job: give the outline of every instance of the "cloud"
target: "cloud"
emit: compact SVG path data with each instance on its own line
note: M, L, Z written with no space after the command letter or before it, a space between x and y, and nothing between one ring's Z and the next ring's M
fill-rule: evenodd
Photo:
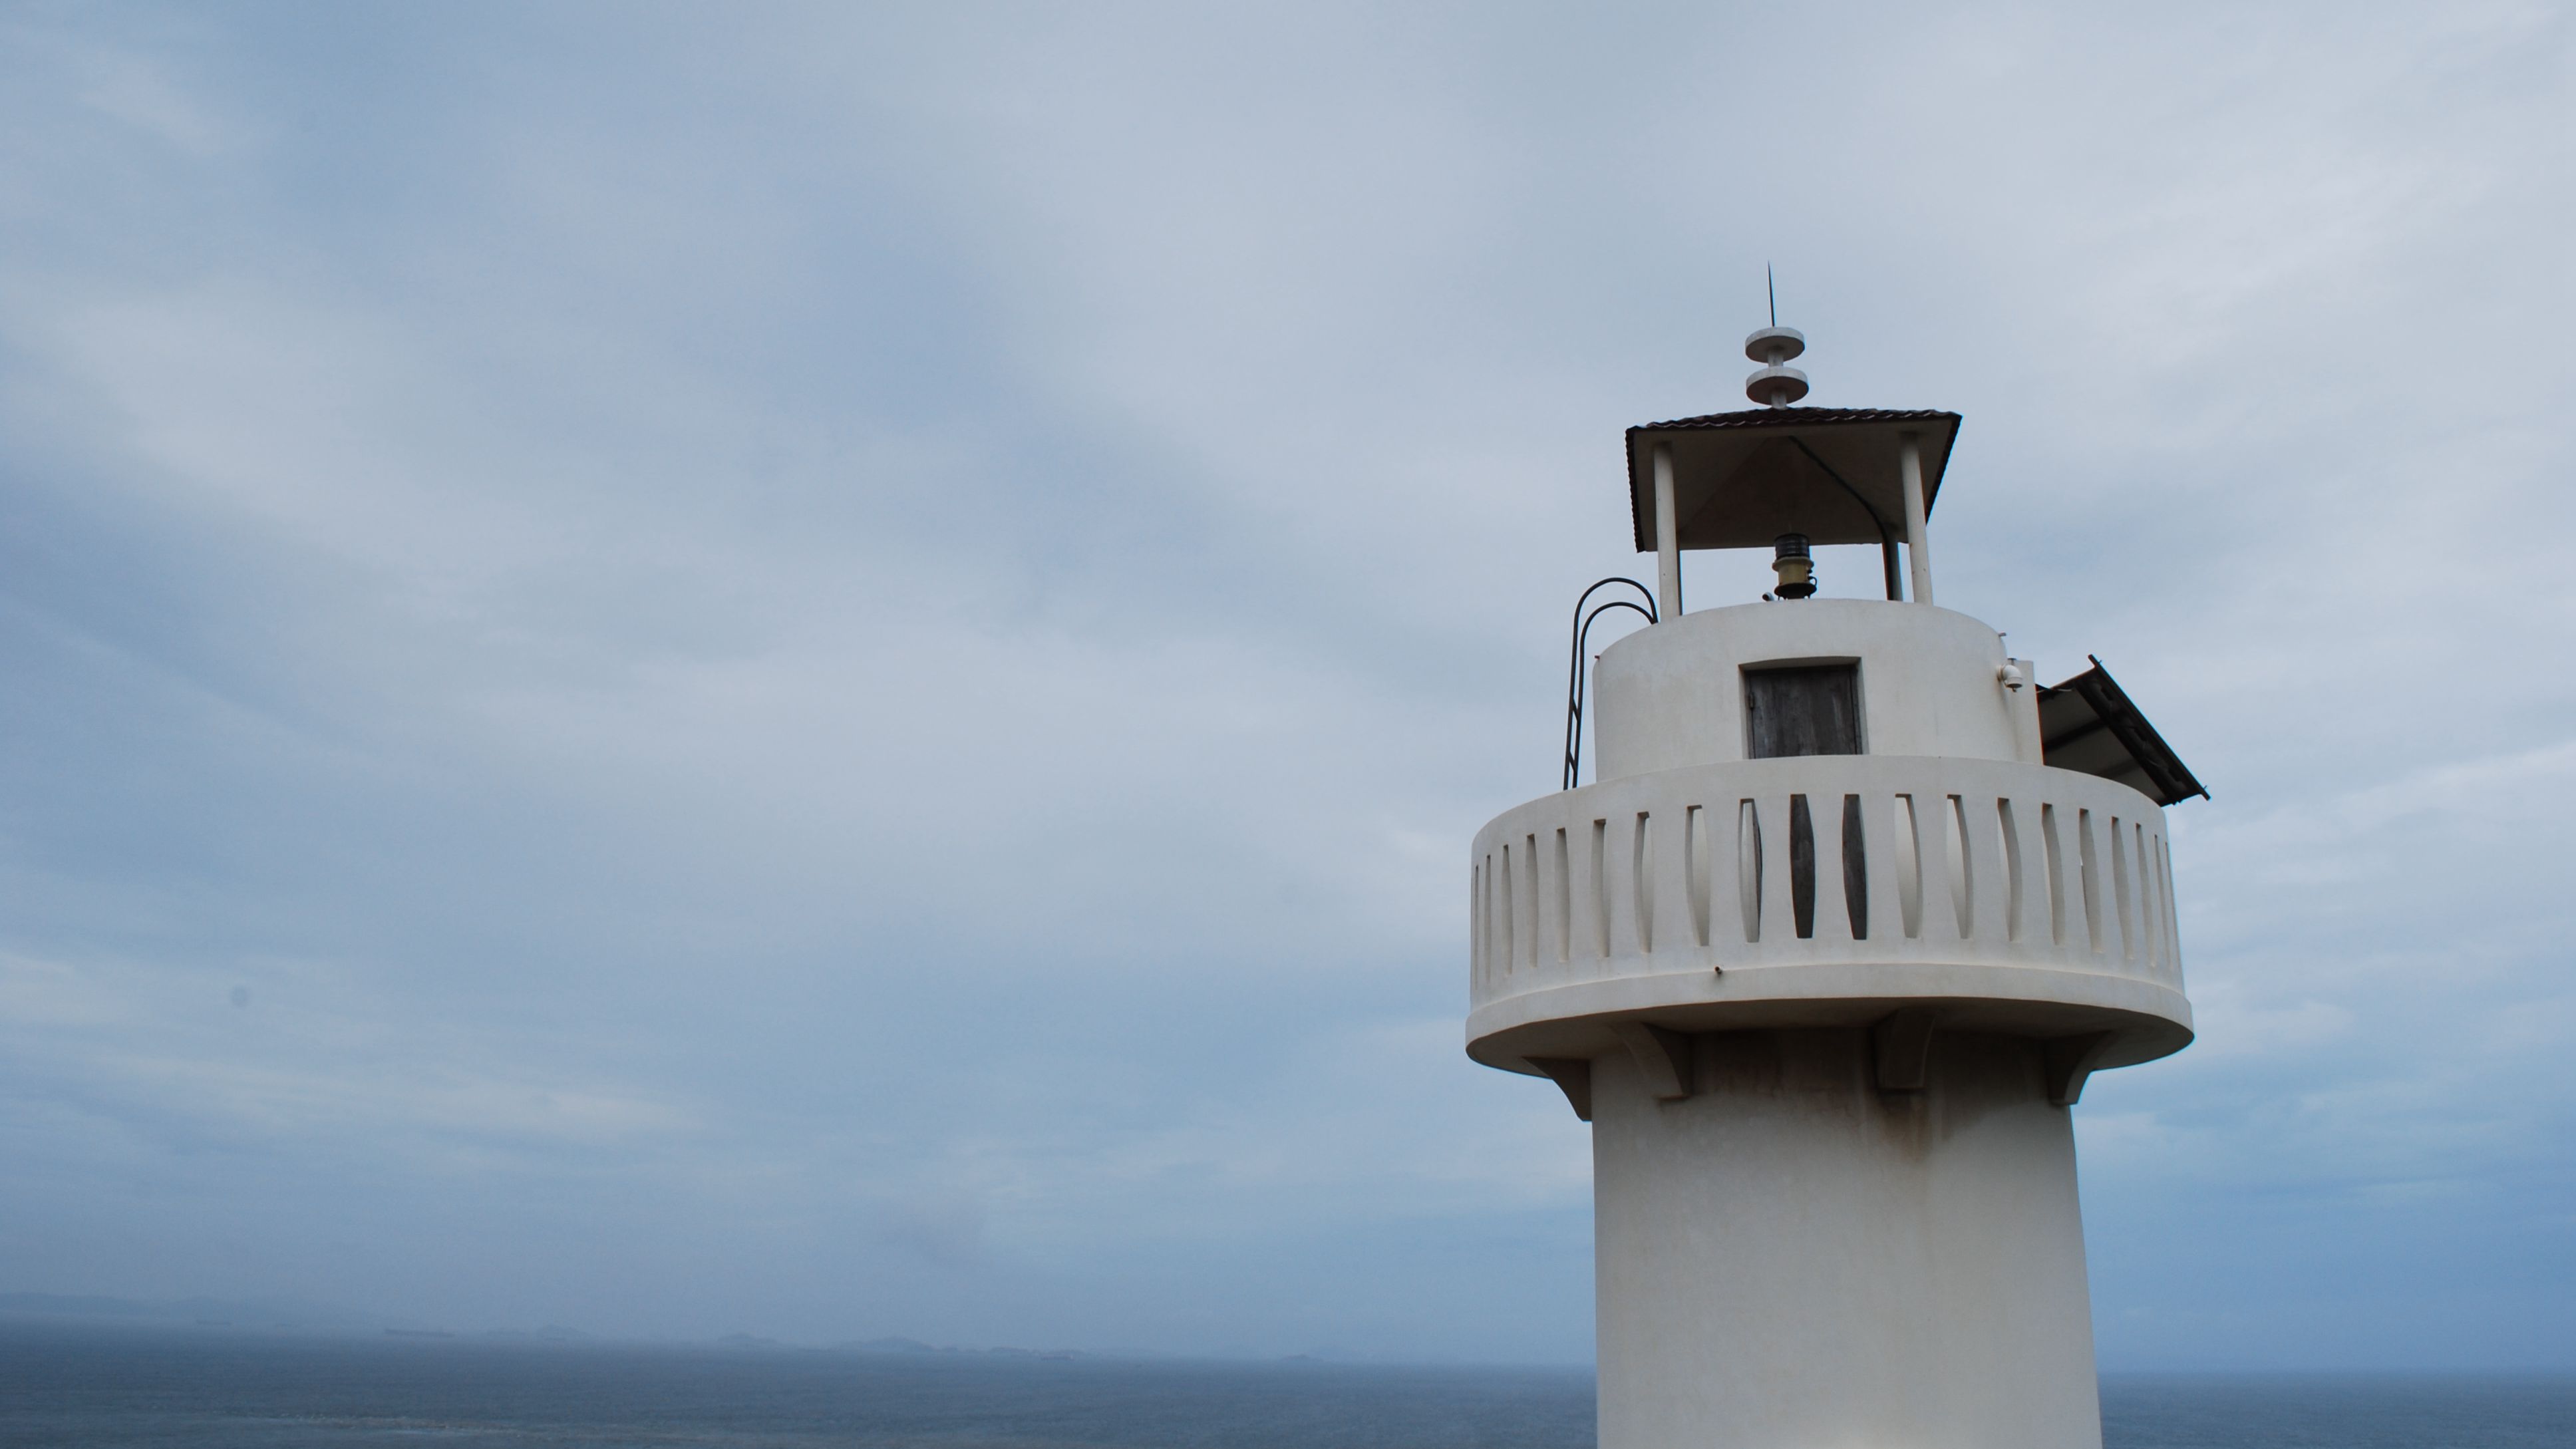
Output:
M14 17L0 67L0 731L0 1039L13 1144L9 1287L149 1296L292 1294L459 1321L796 1334L1579 1358L1588 1347L1583 1136L1551 1089L1462 1059L1461 847L1480 821L1554 781L1563 609L1584 582L1630 567L1613 448L1621 426L1724 405L1769 260L1826 402L1956 406L1970 418L1939 516L1944 599L1994 622L2053 679L2100 652L2218 795L2173 814L2185 947L2203 1041L2174 1061L2098 1079L2080 1118L2106 1359L2169 1361L2261 1362L2320 1323L2321 1362L2386 1361L2411 1320L2482 1353L2566 1356L2554 1309L2459 1238L2548 1262L2568 1174L2561 890L2569 801L2566 526L2563 16L2502 4L2425 13L1880 11L1849 27L1724 11L1189 11L617 10L197 14L143 6ZM1694 601L1751 593L1756 574L1695 558ZM2349 1328L2329 1308L2364 1290L2401 1309Z

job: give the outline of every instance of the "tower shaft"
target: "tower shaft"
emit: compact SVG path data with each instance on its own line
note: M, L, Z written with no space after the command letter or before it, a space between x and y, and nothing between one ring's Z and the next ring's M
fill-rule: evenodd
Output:
M1868 1031L1824 1028L1714 1033L1694 1038L1694 1095L1663 1101L1632 1060L1605 1055L1592 1075L1601 1449L1793 1445L1954 1446L1958 1449L2075 1449L2100 1443L2092 1343L2070 1117L2047 1099L2043 1053L2028 1039L1962 1035L1934 1037L1921 1089L1891 1093L1876 1086Z

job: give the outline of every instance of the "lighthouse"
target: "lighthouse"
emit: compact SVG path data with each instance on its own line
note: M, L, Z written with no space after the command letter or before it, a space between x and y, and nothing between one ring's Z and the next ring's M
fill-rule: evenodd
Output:
M1625 467L1635 547L1656 554L1656 587L1605 579L1575 608L1563 788L1501 814L1472 845L1469 1056L1492 1067L1551 1079L1592 1133L1595 1190L1599 1443L1603 1449L2099 1449L2100 1419L2070 1111L2092 1073L2166 1056L2190 1043L2164 807L2207 793L2097 660L2052 688L1985 623L1935 604L1929 529L1962 424L1955 412L1806 407L1801 334L1774 324L1747 338L1749 408L1629 428ZM1776 583L1760 596L1684 611L1680 553L1693 549L1768 550ZM1864 598L1818 596L1818 547L1874 545ZM1590 625L1622 609L1646 622L1590 659ZM1586 726L1595 740L1596 779L1578 778Z

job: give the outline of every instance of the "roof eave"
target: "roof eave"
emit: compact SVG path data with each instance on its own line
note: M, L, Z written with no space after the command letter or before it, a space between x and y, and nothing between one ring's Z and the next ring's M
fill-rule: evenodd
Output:
M1927 519L1936 501L1963 416L1939 409L1898 410L1783 407L1750 409L1631 426L1624 431L1623 445L1631 499L1632 539L1637 553L1653 552L1657 544L1645 528L1650 516L1651 482L1641 471L1649 465L1637 444L1653 434L1731 430L1760 431L1783 428L1831 427L1919 422L1942 433L1942 444L1925 473L1925 508Z

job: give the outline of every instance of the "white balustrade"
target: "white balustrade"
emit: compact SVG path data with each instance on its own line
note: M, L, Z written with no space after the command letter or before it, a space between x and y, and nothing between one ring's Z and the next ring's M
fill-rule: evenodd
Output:
M1912 757L1824 756L1728 763L1618 779L1545 797L1499 816L1478 835L1471 874L1472 1005L1480 1007L1528 992L1611 978L1773 966L1963 963L2130 977L2182 989L2163 812L2134 789L2090 775L2011 762Z

